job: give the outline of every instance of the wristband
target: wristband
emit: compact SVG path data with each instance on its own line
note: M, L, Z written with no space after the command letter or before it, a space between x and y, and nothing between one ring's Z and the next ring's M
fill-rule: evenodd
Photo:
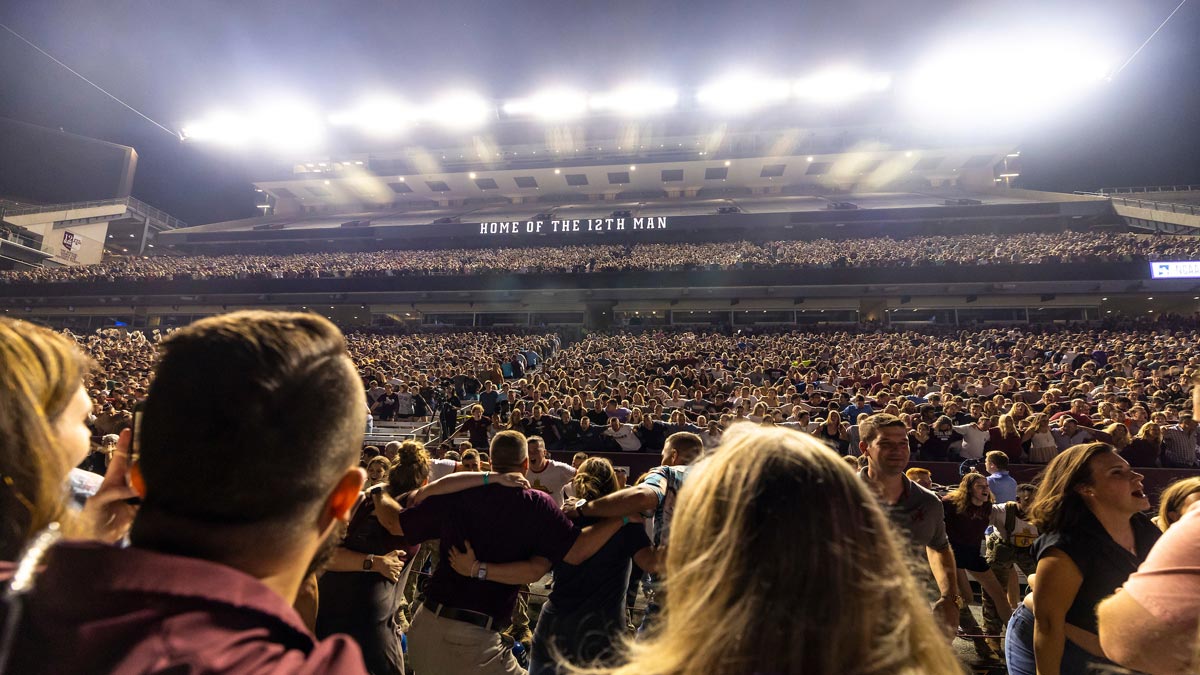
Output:
M483 485L488 485L490 472L489 474L485 472L483 476Z
M622 523L623 525L627 525L631 522L629 516L624 516L622 519Z

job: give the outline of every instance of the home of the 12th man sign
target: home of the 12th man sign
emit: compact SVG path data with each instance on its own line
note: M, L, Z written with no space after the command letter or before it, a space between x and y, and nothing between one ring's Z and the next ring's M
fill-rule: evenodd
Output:
M630 217L628 218L616 218L580 219L482 222L480 226L480 235L506 235L590 232L667 229L668 217Z

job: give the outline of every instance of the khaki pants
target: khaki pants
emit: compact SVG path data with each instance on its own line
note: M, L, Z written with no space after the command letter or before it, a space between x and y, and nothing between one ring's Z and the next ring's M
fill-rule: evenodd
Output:
M529 585L521 585L511 619L512 623L509 629L505 631L508 636L512 638L514 642L523 642L528 649L532 640L532 632L530 628L529 609Z
M1033 574L1036 570L1036 561L1033 556L1031 548L1021 549L1002 545L997 547L993 555L989 555L989 565L1001 586L1006 589L1011 575L1015 574L1014 566L1018 567L1027 577ZM983 593L982 610L986 632L993 634L999 634L1003 628L995 605L988 593Z
M408 661L416 675L439 675L478 674L520 675L524 672L508 648L502 642L499 632L464 622L436 616L423 605L415 613L408 633L409 649Z

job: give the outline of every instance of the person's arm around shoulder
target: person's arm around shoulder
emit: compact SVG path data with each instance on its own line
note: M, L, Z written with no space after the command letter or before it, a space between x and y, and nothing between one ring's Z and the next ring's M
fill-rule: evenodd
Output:
M463 472L450 475L426 485L410 494L410 509L429 497L443 495L485 485L491 481L507 487L527 488L528 484L520 474L501 474L490 472ZM397 536L405 536L400 521L400 516L406 509L400 506L399 502L381 489L372 489L369 494L374 501L374 514L382 526L391 534Z
M451 566L458 574L470 578L511 585L532 584L541 579L552 567L550 560L537 555L527 560L504 563L488 563L479 561L471 544L468 540L464 543L465 549L452 546L449 557Z
M575 519L585 516L603 518L617 518L635 515L656 510L664 494L650 485L644 484L628 487L595 500L585 502L581 505L573 507L567 511L568 516Z
M1037 566L1037 582L1033 589L1034 619L1034 650L1038 673L1059 673L1066 641L1066 615L1078 592L1083 580L1082 572L1069 555L1060 549L1052 548L1039 559Z
M521 473L501 473L485 471L479 472L459 472L448 475L425 485L415 491L411 499L413 505L418 504L429 497L449 494L490 484L496 484L504 486L525 489L529 488L529 483Z

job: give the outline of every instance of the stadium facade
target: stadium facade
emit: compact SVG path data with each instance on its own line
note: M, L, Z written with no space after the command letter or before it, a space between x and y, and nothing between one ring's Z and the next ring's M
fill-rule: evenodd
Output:
M1013 143L945 144L882 128L795 129L776 125L738 129L655 129L635 124L597 131L548 130L539 140L522 133L503 143L481 136L458 144L299 158L260 170L260 217L188 227L180 223L103 233L111 252L168 255L285 254L527 247L529 256L553 256L555 246L752 242L928 235L1126 231L1133 228L1170 235L1200 231L1200 215L1140 195L1060 194L1017 189L1021 157ZM66 327L179 325L201 316L241 307L315 309L347 326L653 325L680 324L735 326L845 324L864 322L959 325L983 322L1098 321L1112 314L1194 313L1200 279L1153 277L1148 263L1129 262L873 268L848 265L831 252L829 266L803 269L713 268L703 265L657 271L457 274L449 259L442 273L414 276L346 277L332 271L314 279L239 279L12 283L0 286L3 311ZM5 223L37 242L37 230L20 228L34 213L5 214ZM42 207L43 232L57 235L66 207L50 214Z

